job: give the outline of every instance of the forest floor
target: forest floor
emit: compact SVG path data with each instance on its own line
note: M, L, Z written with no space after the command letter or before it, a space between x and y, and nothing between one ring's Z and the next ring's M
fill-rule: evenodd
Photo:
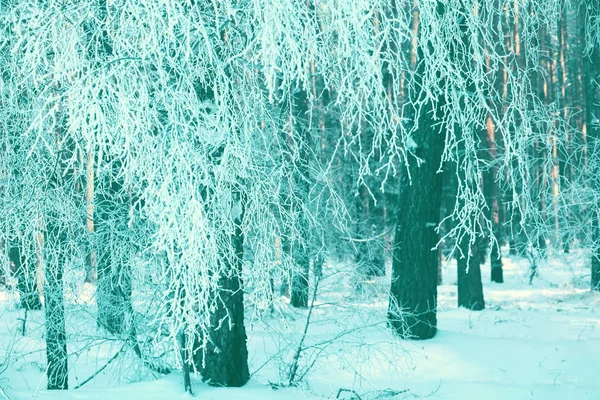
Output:
M249 338L251 381L243 388L211 388L195 378L193 388L195 398L210 400L391 399L600 399L600 294L589 291L589 255L584 252L549 256L549 261L539 263L539 274L529 286L529 262L525 259L504 259L505 284L490 283L488 262L483 268L486 310L475 312L456 308L456 265L453 261L443 269L444 284L439 287L438 335L432 340L417 342L398 340L385 326L387 287L384 279L361 283L358 291L356 281L339 278L353 266L341 266L322 282L301 354L297 376L301 379L295 387L287 387L289 366L304 330L307 311L292 310L282 299L273 310L258 318L248 309L247 329ZM93 317L93 306L75 301L67 304L70 362L70 388L80 384L119 352L116 360L82 388L65 392L45 392L45 365L43 311L29 313L25 338L21 334L23 311L15 308L15 299L7 291L0 291L0 363L8 360L8 368L0 373L0 398L16 399L190 399L191 395L183 393L181 372L177 370L169 375L160 377L143 367L132 351L121 350L122 342L115 339L99 339Z

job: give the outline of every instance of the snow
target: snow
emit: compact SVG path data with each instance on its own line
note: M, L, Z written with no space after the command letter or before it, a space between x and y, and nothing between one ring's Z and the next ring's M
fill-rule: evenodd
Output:
M486 310L475 312L456 308L456 262L449 263L443 270L444 284L439 287L439 332L433 340L417 342L399 340L388 331L385 324L387 286L384 278L360 283L361 291L357 292L357 282L351 278L340 278L353 269L353 265L335 265L339 271L323 281L305 343L310 348L302 354L299 370L300 376L317 359L297 387L277 389L277 383L286 383L286 372L304 327L306 312L292 309L283 302L277 304L274 313L255 319L249 306L247 326L249 339L251 380L244 388L211 388L195 377L193 383L194 398L221 400L321 399L338 397L350 400L353 391L363 399L405 399L422 397L432 399L600 399L600 383L597 366L600 359L600 294L589 291L589 254L578 250L572 254L549 255L549 261L539 262L539 276L529 285L529 265L528 260L504 258L505 284L490 283L488 263L483 269ZM28 318L26 338L19 335L23 311L15 309L12 293L0 292L0 361L8 354L9 368L0 374L0 384L9 399L134 399L188 399L193 397L182 391L182 374L177 370L168 376L156 377L142 366L131 351L123 352L116 361L81 389L59 392L45 392L44 369L43 312L31 312ZM122 342L115 340L100 340L93 319L94 307L90 305L90 286L85 286L79 299L71 299L67 306L70 360L70 387L74 387L92 374L121 348Z

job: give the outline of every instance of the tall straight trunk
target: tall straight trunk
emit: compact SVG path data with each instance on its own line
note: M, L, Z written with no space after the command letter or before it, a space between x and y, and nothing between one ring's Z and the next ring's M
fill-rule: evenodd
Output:
M19 293L21 307L26 310L40 310L42 305L36 283L37 271L37 266L35 260L30 257L26 257L24 245L26 239L19 235L9 242L9 247L8 252L9 260L12 264L17 278L17 289ZM36 254L34 248L29 254ZM36 244L30 244L33 248ZM31 239L30 237L27 242Z
M300 199L300 203L293 204L294 211L298 216L298 229L301 234L300 240L294 241L291 246L292 256L294 263L292 274L290 297L290 303L293 307L302 308L308 307L309 295L310 241L310 234L304 208L308 206L308 197L310 188L309 165L311 134L309 127L309 94L304 90L298 90L295 94L293 103L294 127L299 148L299 158L297 162L293 185L295 192L294 199Z
M538 209L542 226L537 231L537 238L534 238L533 245L541 258L546 258L546 239L545 235L546 215L546 174L544 173L545 159L545 153L542 148L542 140L546 140L547 134L539 130L536 131L537 135L531 149L533 161L533 171L531 179L531 188L530 192L531 198L538 200ZM538 99L547 104L546 99L546 91L544 87L544 78L536 68L543 68L544 62L539 58L536 65L528 66L528 70L532 71L530 74L530 80L533 94L537 94ZM540 24L529 42L541 54L545 54L545 41L546 29L544 24ZM534 95L530 100L530 108L533 113L534 107L533 103L537 100ZM533 6L530 2L529 9L530 16L534 14Z
M600 108L600 71L598 67L600 64L600 46L594 42L592 52L584 57L583 64L583 82L585 98L586 127L588 142L590 166L589 167L594 175L591 183L594 190L598 191L600 187L600 183L598 177L600 154ZM592 217L592 235L593 246L591 264L591 289L600 292L600 204L596 204L596 209ZM592 17L587 14L591 11L584 6L580 6L580 12L584 13L582 16L583 24L588 24L592 22ZM591 40L591 38L585 38L585 40Z
M425 161L419 166L411 169L411 183L407 173L402 174L400 184L399 203L398 201L399 214L394 241L395 245L388 315L388 322L400 336L413 339L428 339L435 335L437 327L437 303L438 253L434 249L437 245L439 238L435 228L439 225L442 187L442 174L438 173L444 146L444 138L438 122L433 119L433 110L430 102L422 108L419 118L419 129L414 136L417 147L417 155Z
M242 265L244 237L241 227L243 212L234 221L236 225L235 232L230 238L233 249L233 254L231 265L224 265L220 272L218 293L216 293L215 309L210 316L209 335L205 351L198 349L194 357L195 366L201 373L203 380L213 386L239 387L244 385L249 379L247 340L244 321L243 287L242 282ZM242 211L244 207L240 192L234 192L234 200L239 203Z
M94 185L95 181L94 164L94 157L92 151L87 154L88 158L86 168L86 194L85 196L87 209L86 216L86 228L93 236L94 228ZM97 276L97 254L94 248L91 248L86 256L85 264L86 270L85 282L91 283L96 282Z
M503 283L503 265L501 247L504 243L503 226L502 227L504 206L501 201L501 194L498 181L498 169L497 165L499 144L501 144L501 139L500 132L496 130L496 122L490 117L488 117L486 134L484 142L489 150L489 158L491 162L489 169L484 174L484 193L487 193L489 197L487 203L490 214L489 214L492 224L492 233L495 239L495 243L492 243L490 251L491 281L498 283ZM494 8L497 13L494 18L494 26L497 31L495 52L499 55L505 53L504 36L504 28L501 11L500 0L494 0ZM496 71L495 80L495 86L497 93L502 94L502 98L501 102L497 101L493 106L497 107L497 114L499 115L505 111L506 103L504 77L506 73L506 63Z
M510 254L522 256L526 255L527 249L527 238L522 224L523 218L521 207L523 203L522 199L522 195L524 184L522 177L517 173L513 173L511 177L515 189L509 188L508 195L508 201L512 203L510 227L511 240L510 243ZM524 47L521 38L521 32L522 24L520 22L522 10L520 10L520 1L514 0L513 4L514 10L514 16L513 23L509 25L512 29L513 56L515 61L514 67L522 74L525 70L526 58L523 49ZM513 163L513 171L517 171L517 164L515 160ZM517 119L517 124L521 123Z
M401 174L398 205L399 213L394 242L395 246L392 270L388 316L388 323L399 336L419 340L432 338L437 330L437 303L438 253L434 250L440 238L435 228L439 225L442 187L442 174L438 173L445 144L445 137L442 126L434 118L434 105L429 101L422 106L418 118L418 129L413 135L416 155L424 161L421 165L412 168L410 179L407 173ZM413 46L413 54L417 60L423 58L422 47L428 44L418 43ZM425 69L422 64L417 64L415 78L419 82ZM436 1L438 14L444 13L444 4ZM439 98L436 109L443 109ZM420 86L417 81L416 88Z
M466 234L461 241L459 246L464 256L457 260L457 280L458 306L473 310L481 310L485 308L485 303L484 299L479 258L477 252L481 250L477 244L477 240L473 243L469 243L470 237ZM471 248L471 254L469 257L469 248Z
M65 264L64 247L66 247L67 239L64 227L60 226L60 221L51 221L55 216L50 216L47 226L47 240L45 244L46 252L46 265L44 291L46 338L47 374L47 390L68 390L68 363L64 307L63 274Z
M96 252L95 257L97 280L96 302L98 311L97 316L97 325L113 334L125 333L126 327L126 318L131 308L131 277L129 272L125 267L126 255L116 251L121 245L124 238L118 236L124 234L127 230L129 198L123 187L123 183L118 179L121 167L121 161L109 157L104 161L110 170L105 176L99 177L99 187L94 187L96 177L93 168L93 156L90 152L87 159L86 173L88 181L86 195L88 213L86 222L88 229L93 230L96 244ZM95 41L90 40L88 56L91 62L105 61L111 57L113 52L111 42L105 26L108 22L108 12L106 0L96 0L96 21L102 29L101 34ZM88 273L93 273L94 251L89 253ZM89 31L94 31L94 26L88 27Z
M547 104L558 103L558 93L557 89L559 84L558 77L558 68L559 64L557 61L560 57L558 45L554 38L555 35L545 32L545 36L540 39L549 43L545 46L551 56L547 63L548 78L546 92ZM552 169L551 173L552 181L552 186L551 190L552 196L552 220L554 227L554 242L559 249L560 245L560 231L558 201L558 197L560 189L560 169L558 157L558 140L555 133L551 136L552 144ZM558 120L553 116L553 129L558 132Z
M499 190L497 179L496 154L496 148L495 127L491 118L488 118L487 130L485 140L489 150L489 158L491 162L489 170L484 172L483 181L484 179L484 191L488 208L488 215L492 223L492 233L495 239L495 243L492 243L490 251L491 279L492 282L503 283L503 266L501 250L502 238L502 229L500 217Z
M294 261L294 268L292 274L290 297L290 303L293 307L300 308L308 308L309 292L309 278L310 260L307 251L303 244L297 243L292 250L292 258Z
M120 164L113 160L112 165L113 175L104 178L105 184L97 193L95 214L96 218L95 230L97 259L97 289L96 294L97 312L97 325L113 334L125 333L127 326L127 319L132 307L131 290L131 275L126 265L126 255L118 251L124 239L121 235L127 231L129 204L128 194L123 192L123 185L116 177L118 173Z
M557 150L558 160L558 182L559 193L565 192L569 177L569 134L568 95L567 91L568 79L568 72L566 66L566 31L567 27L566 14L566 6L564 0L560 0L561 6L557 35L559 56L556 69L557 75L559 95L557 97L558 108L563 120L559 123L562 138L558 140ZM566 233L568 226L568 221L562 220L560 226L561 230L560 237L564 253L570 253L569 241L569 237ZM563 214L563 218L568 218L568 212Z
M597 213L593 216L592 225L592 234L594 245L592 257L591 262L591 289L595 291L600 291L600 218Z
M475 224L472 230L466 232L459 240L459 247L461 255L457 261L457 280L458 306L467 308L471 310L483 310L485 306L481 276L482 252L488 250L481 242L488 242L482 235L480 224ZM485 143L485 137L489 135L491 120L486 114L486 131L475 129L469 126L457 126L455 130L460 137L457 145L458 175L458 181L472 192L476 192L481 186L481 176L469 176L468 171L469 166L467 162L469 155L466 150L466 142L471 141L477 142L479 138L481 143ZM462 57L471 60L470 32L465 22L461 22L460 26L463 54L453 53L454 57ZM479 150L478 158L489 162L490 158L489 149ZM475 93L476 89L475 85L470 78L466 77L468 91ZM483 190L486 201L491 198L491 189L485 186L485 180ZM457 201L460 208L465 208L465 201L463 196L458 196ZM466 14L470 11L463 7L462 11ZM475 218L482 219L479 215Z
M62 192L71 193L69 179L74 173L66 168L69 157L75 145L63 136L64 118L59 104L55 118L55 134L59 150L55 167L49 180L51 191L46 194L46 200L49 204L45 217L46 236L44 240L45 277L44 286L44 299L46 338L47 375L47 390L68 390L68 364L63 285L63 275L65 266L69 261L68 238L67 234L68 228L63 221L64 217L57 211L58 206L56 194L51 192Z

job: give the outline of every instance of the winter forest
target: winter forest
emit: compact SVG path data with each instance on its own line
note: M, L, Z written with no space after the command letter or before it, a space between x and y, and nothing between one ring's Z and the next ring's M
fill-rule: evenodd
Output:
M357 399L600 399L600 17L599 0L0 0L0 399Z

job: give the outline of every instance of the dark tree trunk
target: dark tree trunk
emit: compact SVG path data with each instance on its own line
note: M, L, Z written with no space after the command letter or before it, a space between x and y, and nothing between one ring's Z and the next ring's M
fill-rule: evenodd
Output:
M437 323L436 310L437 305L438 253L434 249L438 243L439 237L435 230L439 223L442 186L441 174L437 174L444 145L444 137L440 132L439 124L432 117L432 108L429 104L422 109L419 124L419 131L414 136L418 146L417 153L425 162L418 167L411 169L412 185L406 172L401 176L399 200L399 215L395 237L395 248L392 269L392 277L388 315L388 324L402 337L414 339L427 339L435 336Z
M93 210L94 215L86 215L86 223L95 238L96 248L89 253L87 259L87 280L93 280L93 272L95 262L97 289L96 293L97 313L97 325L113 334L125 333L127 316L132 307L131 302L131 275L125 266L128 256L123 250L123 244L128 240L126 236L129 207L129 194L124 190L122 181L118 178L122 165L120 160L108 157L102 161L108 166L108 172L103 176L98 176L98 186L94 187L95 181L93 156L87 159L86 173L88 177L86 199L89 203L93 201L93 207L87 206L88 211ZM112 44L105 27L108 17L108 13L106 0L96 0L95 14L97 18L90 21L91 26L85 26L90 33L101 27L101 35L95 39L91 37L87 55L94 64L105 61L113 54Z
M111 256L107 256L99 258L97 287L96 298L98 311L97 318L97 325L112 334L118 334L125 333L127 329L127 316L131 307L131 278L129 272L119 264L121 260L115 260L116 264L111 264Z
M491 281L498 283L504 283L503 276L503 271L502 256L500 250L500 244L497 245L495 244L492 246L490 258L491 258Z
M437 303L438 255L435 248L438 244L439 236L435 229L440 221L441 194L443 189L442 174L438 173L445 144L445 137L442 126L434 117L434 105L438 111L443 109L440 98L435 105L429 101L424 104L418 115L418 129L412 136L416 146L414 150L417 156L424 161L421 165L412 168L410 179L407 173L400 175L399 214L394 241L395 247L393 260L388 317L388 323L400 337L420 340L432 338L437 330ZM423 64L416 63L415 87L420 87L420 80L424 72ZM412 50L418 61L423 57L422 48L428 43L420 43ZM445 12L443 2L437 2L437 12L441 14ZM419 95L412 92L409 97Z
M201 372L203 380L213 386L240 387L247 383L249 379L247 339L244 321L244 312L242 278L242 264L244 237L241 227L241 219L236 221L235 233L231 236L232 246L235 254L232 265L224 265L219 281L218 297L215 302L215 309L210 318L209 336L205 351L198 349L194 357L195 366ZM237 193L238 201L241 194Z
M469 242L469 236L465 235L461 241L460 248L464 256L457 260L457 274L458 306L473 310L481 310L485 308L480 265L477 253L480 249L476 242L470 245ZM467 255L471 246L472 253L470 257Z
M483 173L483 189L488 209L487 216L492 221L492 233L497 243L492 243L490 251L491 277L492 282L503 283L503 267L501 251L500 247L502 242L502 228L500 220L499 190L497 179L497 168L495 162L496 158L495 125L488 115L487 128L485 139L482 143L486 143L487 147L487 156L490 162L490 168ZM481 241L489 242L487 239Z
M568 94L567 86L571 84L568 80L568 71L566 65L566 31L567 27L566 20L566 5L564 0L560 0L560 14L557 33L559 58L557 61L557 67L558 89L560 92L557 98L557 103L559 111L562 115L562 120L559 125L559 133L562 137L557 140L559 144L557 148L559 192L565 192L568 185L570 164L569 145L569 129ZM560 238L565 255L570 253L569 237L568 232L568 225L569 209L562 213Z
M300 243L292 250L292 258L294 261L294 269L292 273L292 277L290 299L290 303L293 307L300 308L308 308L309 288L309 264L310 260L306 251Z
M96 299L98 311L97 318L97 325L113 334L125 333L127 326L127 317L132 307L131 302L131 276L126 264L128 255L123 251L123 243L128 239L122 236L127 230L129 203L128 193L124 192L122 183L117 178L122 164L114 160L109 160L112 173L104 178L97 192L95 213L96 221L95 230L97 254L97 284Z
M299 90L294 94L293 111L295 132L299 154L293 179L294 193L292 205L294 213L298 214L297 227L301 235L300 240L294 241L291 246L293 265L290 293L290 304L294 307L304 308L308 307L309 287L309 266L311 257L310 234L307 219L305 215L309 195L310 185L309 163L312 139L309 127L309 115L310 111L309 94L304 90Z
M492 224L492 234L495 239L495 243L492 243L490 251L491 281L498 283L503 283L503 265L501 248L504 243L504 230L502 224L504 217L503 212L505 207L501 203L501 193L498 181L498 151L502 144L502 137L500 131L495 130L497 122L488 116L485 140L481 142L486 144L489 151L489 158L491 162L488 170L483 174L484 186L484 193L487 193L487 203L489 210L489 214ZM505 69L507 66L497 65L497 70L495 74L495 88L497 93L502 94L502 98L492 102L491 106L495 108L498 116L505 112L506 105L505 92ZM496 41L495 50L498 55L505 53L505 33L506 25L504 23L502 14L496 14L493 19L493 24L498 30L495 36ZM502 0L494 0L494 9L501 13L501 8Z
M44 293L46 337L47 375L48 379L47 390L68 390L68 367L63 288L63 275L65 260L65 244L67 240L64 228L60 226L60 222L50 220L47 224L46 263ZM56 218L51 215L50 219Z
M598 177L600 170L598 163L600 159L600 123L597 118L600 118L600 71L597 66L600 65L600 48L596 43L590 54L584 57L582 74L585 98L586 126L588 140L589 156L593 177L591 183L596 191L600 188L600 180ZM596 209L592 218L592 229L593 251L591 262L591 288L596 291L600 291L600 219L599 212L600 205L596 203ZM582 24L589 24L591 19L585 6L581 6L579 11L583 13L582 18Z
M375 212L376 207L367 189L364 185L360 188L358 196L354 196L355 222L355 236L359 241L355 243L357 251L355 259L359 271L360 279L385 276L385 266L384 247L382 242L377 236L378 222L381 222L379 213ZM381 205L379 205L377 211L382 211Z
M10 246L8 252L9 260L12 264L17 278L17 287L19 294L21 307L26 310L40 310L42 306L36 283L37 267L35 261L26 257L23 251L23 239L18 237L10 241Z
M58 200L55 192L61 192L67 197L73 195L74 187L74 169L67 167L69 157L73 154L75 146L73 141L63 135L63 128L66 123L60 103L55 116L54 134L57 142L57 158L54 170L49 178L50 190L46 194L50 208L45 210L45 226L44 255L45 263L44 300L46 339L47 373L47 390L68 390L68 362L63 283L63 275L66 264L70 264L70 251L67 233L69 228L68 221L64 221L64 216L56 210L63 205L57 204ZM61 90L59 85L56 90Z
M532 146L533 172L530 194L532 199L537 199L538 203L538 209L540 217L541 227L533 227L537 234L537 240L535 236L532 244L540 258L546 258L546 240L545 236L546 214L546 180L544 172L545 164L545 153L542 148L542 142L547 136L547 132L540 130L547 128L542 126L536 129L537 136ZM531 93L537 93L537 97L547 105L546 94L544 90L545 81L543 75L538 72L537 67L543 66L543 60L536 58L533 66L528 61L528 70L530 70L530 78L532 89ZM546 26L537 26L531 40L526 42L525 49L530 44L541 54L545 54L545 46ZM535 108L534 104L537 99L533 96L529 99L530 103L530 108L533 112ZM530 16L534 11L533 6L530 2L529 9Z
M591 261L591 289L596 291L600 291L600 219L597 214L593 218L593 239L595 244Z

